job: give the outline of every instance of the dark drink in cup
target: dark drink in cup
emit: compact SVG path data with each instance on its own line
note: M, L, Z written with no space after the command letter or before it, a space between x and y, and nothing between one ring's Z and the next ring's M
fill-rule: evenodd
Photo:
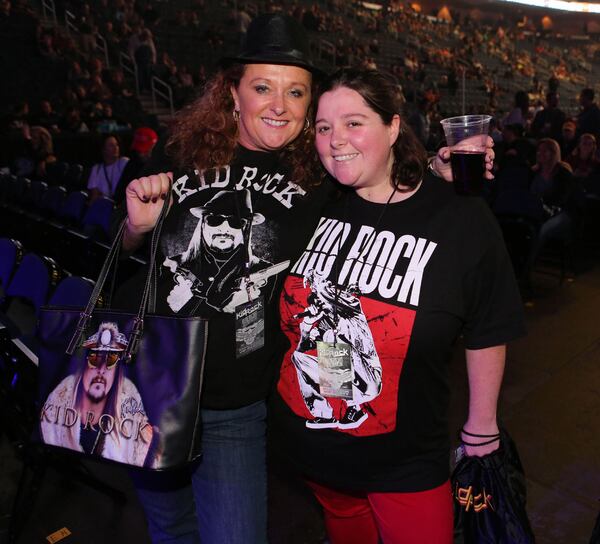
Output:
M451 166L454 186L457 193L463 195L481 195L483 190L485 167L485 153L474 151L462 151L458 150L451 152Z
M485 155L488 135L489 123L491 116L485 115L462 115L441 120L447 144L450 148L451 164L454 186L457 193L463 195L481 195L484 189L485 167Z

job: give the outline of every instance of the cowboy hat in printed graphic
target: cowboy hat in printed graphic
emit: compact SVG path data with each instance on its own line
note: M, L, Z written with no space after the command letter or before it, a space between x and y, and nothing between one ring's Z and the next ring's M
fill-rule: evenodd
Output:
M119 332L117 323L105 322L100 324L98 331L82 343L82 347L96 351L123 352L129 343L125 335Z

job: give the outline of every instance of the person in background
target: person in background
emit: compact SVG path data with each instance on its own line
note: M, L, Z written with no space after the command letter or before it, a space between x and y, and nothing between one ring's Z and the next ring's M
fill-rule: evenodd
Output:
M526 132L529 125L529 96L527 92L522 90L515 93L514 102L514 107L507 115L503 121L503 125L514 124L520 124Z
M60 126L61 130L62 131L68 134L73 134L88 133L89 129L85 122L81 118L81 114L79 108L72 106L66 110Z
M135 49L133 57L138 70L140 91L143 92L150 91L151 87L152 70L156 62L156 50L152 38L151 32L144 28L139 35L139 43Z
M469 381L469 412L460 436L465 455L482 456L498 449L497 403L505 362L506 342L524 333L522 305L510 261L497 222L482 199L457 196L452 187L427 173L425 150L406 123L394 84L379 72L345 68L329 78L320 88L315 123L317 153L328 175L337 180L341 195L326 205L313 236L300 257L291 265L280 299L281 324L290 344L282 363L277 391L272 403L272 430L277 450L283 451L303 475L324 510L327 531L331 544L451 544L453 540L453 511L449 472L450 437L448 432L449 366L455 341L463 335ZM315 170L317 180L325 175Z
M536 114L530 128L531 135L536 138L549 137L557 140L560 138L562 126L566 119L566 114L558 107L559 101L559 96L557 92L548 92L546 96L546 106Z
M53 140L52 136L48 130L41 126L30 126L24 123L21 128L23 139L23 147L15 161L13 168L14 172L19 176L33 177L39 179L44 179L46 175L46 168L49 163L56 162L57 158L54 154Z
M574 151L568 156L566 161L571 167L573 171L573 176L581 180L583 186L587 192L598 196L600 187L600 159L598 155L596 138L591 134L585 133L580 136L578 144Z
M574 179L571 166L567 163L562 161L560 146L555 140L548 138L540 140L537 145L536 164L531 168L530 192L539 199L542 210L542 222L529 256L526 269L528 279L541 251L549 240L558 240L565 244L569 244L573 237L581 212L583 194L579 183Z
M117 206L124 201L126 188L131 181L139 177L142 173L144 168L148 163L151 157L153 149L158 141L158 135L154 130L148 127L139 127L134 132L133 139L130 148L130 157L122 173L113 197Z
M595 101L595 91L591 88L585 88L580 92L579 101L581 110L577 117L577 136L588 132L597 138L600 137L600 109Z
M112 198L117 187L122 174L129 159L121 156L119 139L114 135L108 134L102 139L102 161L96 164L92 167L88 181L87 187L89 191L90 202L101 196Z
M54 109L49 99L40 101L38 114L32 124L42 126L51 132L51 134L58 134L60 131L59 126L60 116Z
M561 133L561 137L559 141L562 156L567 157L573 152L577 145L577 138L576 136L577 126L576 122L571 119L567 119L562 126Z

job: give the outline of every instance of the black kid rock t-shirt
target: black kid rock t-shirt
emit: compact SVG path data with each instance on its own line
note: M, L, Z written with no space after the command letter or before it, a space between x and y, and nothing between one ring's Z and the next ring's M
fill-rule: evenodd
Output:
M410 492L431 489L448 479L449 440L447 414L449 400L448 365L457 336L463 335L466 348L477 349L499 345L523 333L522 306L502 237L494 218L481 199L455 196L451 185L428 177L409 199L389 205L369 203L352 193L328 205L302 255L291 264L280 299L281 325L291 345L284 358L272 415L275 433L282 447L309 478L338 488L353 490ZM351 346L352 371L346 379L341 368L324 375L317 362L318 342L335 342ZM350 398L327 396L333 382L349 379Z
M163 315L200 316L209 317L208 342L202 406L215 409L232 409L244 406L265 398L270 388L284 344L278 325L277 300L282 281L292 262L300 253L318 218L328 188L323 186L308 193L291 180L277 153L256 152L239 147L230 165L201 172L179 172L174 174L172 192L173 202L162 229L157 266L159 274L157 309ZM264 304L264 347L236 359L235 331L235 308L248 300L244 277L252 281Z

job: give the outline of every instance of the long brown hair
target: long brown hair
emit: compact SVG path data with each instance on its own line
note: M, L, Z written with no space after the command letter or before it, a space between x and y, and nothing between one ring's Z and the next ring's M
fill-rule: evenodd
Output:
M233 116L234 102L231 92L231 87L238 88L245 71L246 65L237 64L218 72L206 83L203 94L188 106L178 112L170 128L170 136L166 145L167 154L174 160L175 166L182 168L196 168L200 170L230 164L238 141L238 125ZM314 154L313 131L307 128L293 141L280 151L282 163L288 167L293 174L294 181L306 189L320 182L309 175L306 158ZM307 118L311 119L311 105L307 112Z
M323 82L315 97L315 105L324 93L343 87L356 91L365 101L372 110L378 114L386 126L390 125L395 115L402 116L403 102L398 87L392 79L376 70L352 68L345 68L336 72ZM392 146L393 160L391 179L392 183L397 190L403 192L408 192L414 189L421 181L426 170L427 153L406 121L402 119L398 137ZM321 178L326 177L323 167L319 168Z

